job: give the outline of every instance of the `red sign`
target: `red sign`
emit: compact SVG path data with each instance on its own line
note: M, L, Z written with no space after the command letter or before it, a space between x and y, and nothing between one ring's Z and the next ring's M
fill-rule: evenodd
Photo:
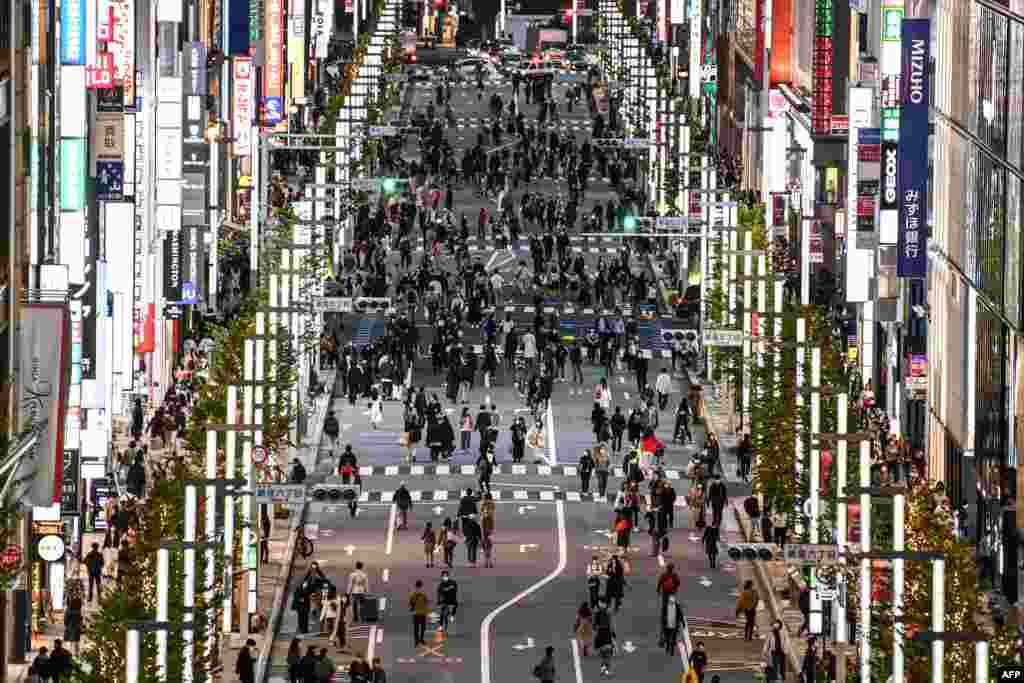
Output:
M109 52L98 51L96 54L97 65L86 67L86 85L87 89L110 89L114 87L114 67L113 54Z
M873 217L875 212L875 201L874 197L858 197L857 202L857 216L864 216Z
M832 65L833 53L832 38L820 36L815 39L813 73L814 98L812 110L812 133L820 135L831 134L832 101Z
M880 162L881 158L881 144L859 144L857 147L857 157L859 162Z
M831 118L831 131L832 135L841 135L849 133L849 116L844 114L833 114Z
M103 43L109 42L113 39L114 17L114 12L113 7L108 4L101 1L97 3L98 7L96 34L97 41Z
M0 568L7 570L15 569L20 566L22 559L22 552L19 546L13 545L8 545L0 555Z

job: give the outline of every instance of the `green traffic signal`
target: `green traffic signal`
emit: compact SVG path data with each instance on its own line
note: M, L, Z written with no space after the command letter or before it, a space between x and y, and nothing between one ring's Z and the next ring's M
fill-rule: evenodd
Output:
M382 186L383 192L387 194L391 194L395 192L397 188L397 183L395 179L391 178L385 178L382 182Z
M636 217L629 215L624 218L623 224L625 230L634 230L637 228L638 222Z

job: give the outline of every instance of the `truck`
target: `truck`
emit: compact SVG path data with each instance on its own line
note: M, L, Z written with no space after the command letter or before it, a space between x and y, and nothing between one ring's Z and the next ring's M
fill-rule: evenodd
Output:
M562 58L568 45L568 32L564 29L530 27L527 31L527 52L546 58L545 53L552 53L560 50Z

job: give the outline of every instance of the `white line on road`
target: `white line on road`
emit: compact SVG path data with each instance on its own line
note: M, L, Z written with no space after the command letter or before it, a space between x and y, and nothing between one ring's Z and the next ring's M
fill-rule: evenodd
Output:
M579 646L577 639L571 639L571 643L576 683L583 683L583 679Z
M379 633L378 627L374 625L375 626L371 626L367 649L367 661L372 662L374 657L375 646L377 642L377 637Z
M389 568L384 568L382 574L382 582L387 583L389 580L389 576L390 572Z
M397 509L397 504L392 503L390 509L386 542L386 555L390 555L392 551L395 528Z
M380 645L383 641L383 630L382 628L378 628L376 634L376 642ZM372 662L372 658L370 661Z
M556 490L561 490L561 487L557 485L524 483L510 482L491 482L491 487L505 487L528 488L539 488Z
M492 622L504 611L540 589L563 573L567 564L567 548L565 510L563 501L557 501L556 507L559 547L559 561L554 571L539 581L518 594L488 614L482 622L480 631L481 643L481 683L491 683L491 663L490 630Z

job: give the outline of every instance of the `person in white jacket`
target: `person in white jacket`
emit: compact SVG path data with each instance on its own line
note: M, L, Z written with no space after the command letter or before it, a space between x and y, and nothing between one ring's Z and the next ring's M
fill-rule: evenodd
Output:
M658 410L661 411L665 410L668 402L668 398L671 391L671 378L667 368L662 368L656 380L655 387L658 397Z
M353 616L355 621L359 621L361 616L361 609L362 595L369 591L368 582L368 576L364 570L364 566L362 562L357 562L355 569L349 574L348 589L348 593L352 596L353 610Z
M594 400L607 412L611 411L612 395L607 379L603 378L600 383L595 387L594 394Z
M377 397L372 400L370 411L370 419L372 427L376 430L383 419L383 404L382 397L378 395Z

